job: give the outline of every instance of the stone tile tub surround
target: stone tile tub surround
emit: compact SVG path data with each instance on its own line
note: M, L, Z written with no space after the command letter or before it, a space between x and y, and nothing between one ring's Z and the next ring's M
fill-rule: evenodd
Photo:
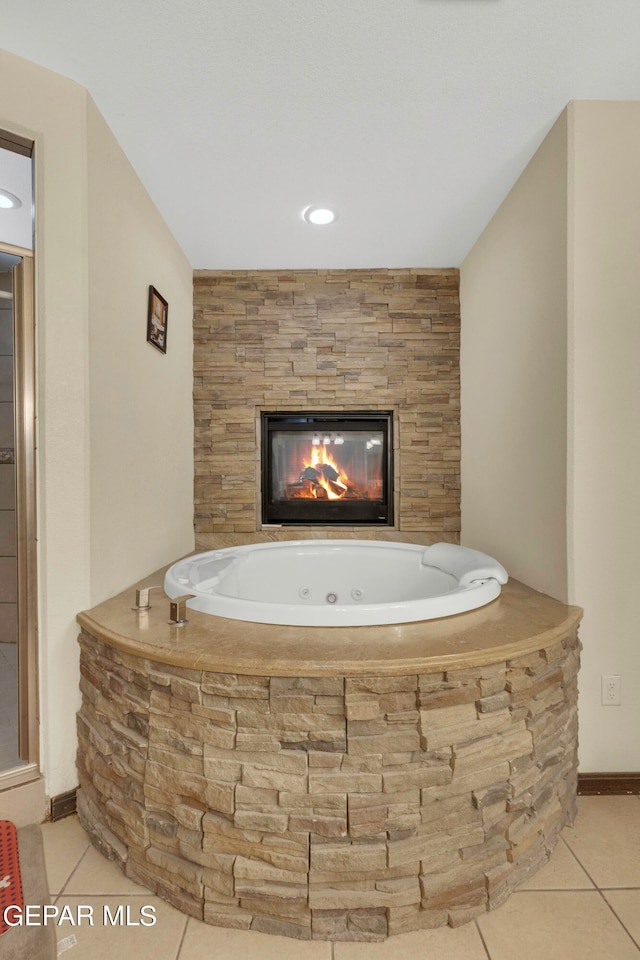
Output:
M183 629L167 626L164 597L143 617L130 611L132 590L79 616L83 704L78 717L79 814L94 843L130 876L187 913L211 923L310 939L379 940L402 931L463 922L502 903L517 885L546 861L562 827L573 820L576 796L578 625L581 613L512 581L488 608L439 621L393 627L295 628L227 621L194 612ZM277 666L292 653L289 670ZM371 661L361 658L368 644Z
M261 529L259 482L259 422L261 410L394 410L395 530L428 535L425 542L458 541L460 526L460 485L459 272L454 269L380 269L376 270L194 271L195 529L198 550L218 548L220 534L254 534ZM382 528L377 527L377 538L386 538Z

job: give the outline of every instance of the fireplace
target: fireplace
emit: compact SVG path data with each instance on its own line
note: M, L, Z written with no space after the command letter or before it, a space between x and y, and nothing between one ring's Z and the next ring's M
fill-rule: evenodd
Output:
M370 525L393 525L393 464L392 413L384 411L356 411L352 412L292 412L262 413L261 455L262 459L262 521L268 524Z

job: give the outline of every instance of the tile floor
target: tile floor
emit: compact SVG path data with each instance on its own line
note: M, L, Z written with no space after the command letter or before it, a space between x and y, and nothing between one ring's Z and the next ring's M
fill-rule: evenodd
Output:
M640 960L640 796L579 797L579 813L574 827L565 829L549 864L520 888L501 908L457 929L446 928L399 935L383 943L307 942L255 933L213 927L186 917L124 877L119 870L93 849L75 816L42 826L50 889L54 903L61 905L93 907L94 925L58 927L59 955L71 960L279 960L503 960ZM131 922L139 920L141 906L154 905L157 921L154 926L103 926L104 905L109 906L113 916L118 905L129 906Z

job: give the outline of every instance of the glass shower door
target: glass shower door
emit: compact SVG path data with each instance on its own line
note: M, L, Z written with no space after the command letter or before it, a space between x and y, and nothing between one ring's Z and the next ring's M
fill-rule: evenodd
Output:
M38 776L39 741L37 695L36 491L35 484L35 336L33 298L33 261L29 252L22 256L7 251L7 245L0 244L0 791Z
M9 131L0 130L0 793L39 777L37 592L35 448L35 325L33 255L34 225L33 180L33 142Z

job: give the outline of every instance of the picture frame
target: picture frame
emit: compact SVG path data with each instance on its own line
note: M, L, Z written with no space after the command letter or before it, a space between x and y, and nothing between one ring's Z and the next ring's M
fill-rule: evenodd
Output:
M168 303L160 294L154 286L150 285L149 290L148 306L147 329L147 342L166 355L168 314Z

